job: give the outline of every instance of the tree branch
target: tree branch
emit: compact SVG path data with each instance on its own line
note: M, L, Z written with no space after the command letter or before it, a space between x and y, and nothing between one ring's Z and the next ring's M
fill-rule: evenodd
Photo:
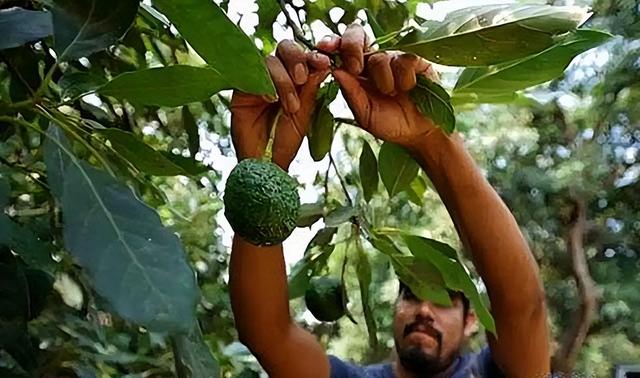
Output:
M315 48L314 44L305 37L304 33L296 23L292 20L290 15L286 7L284 0L279 0L278 2L280 7L286 18L287 23L292 29L294 35L294 39L306 46L310 50L314 50Z
M597 286L590 275L583 244L586 227L586 208L585 201L580 198L574 200L574 206L566 241L568 251L571 258L573 273L577 288L580 302L579 308L574 313L570 328L566 329L561 339L561 344L552 361L553 371L570 374L574 367L578 354L584 342L591 324L595 318L598 301Z

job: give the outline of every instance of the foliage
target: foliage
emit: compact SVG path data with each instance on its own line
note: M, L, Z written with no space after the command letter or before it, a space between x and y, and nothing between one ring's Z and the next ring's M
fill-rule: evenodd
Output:
M275 49L274 24L291 29L302 44L318 37L310 25L317 20L336 33L357 18L371 26L379 47L414 52L438 63L466 67L456 78L446 78L441 85L423 80L412 95L422 112L448 131L460 130L496 188L517 216L542 268L556 334L566 327L575 302L563 240L570 200L579 195L588 202L592 223L585 246L593 276L602 287L602 306L578 367L601 374L604 368L589 365L611 352L602 340L613 333L630 357L639 339L636 298L629 284L637 273L637 162L637 130L638 74L637 18L624 1L596 1L597 18L588 22L623 36L606 46L617 56L607 63L606 80L560 80L526 93L520 91L560 76L575 56L610 39L609 33L579 28L588 16L584 8L518 4L468 8L451 13L442 21L425 20L417 15L418 2L353 0L295 3L257 0L258 24L251 38L235 23L227 1L216 3L197 0L154 1L152 6L129 1L50 0L42 2L16 2L20 7L0 10L0 217L0 376L219 376L256 376L258 371L236 339L225 281L229 248L222 227L221 176L230 170L222 164L232 155L228 132L229 88L260 94L275 93L262 58ZM449 302L445 287L465 291L488 331L495 327L474 274L454 248L458 242L446 213L417 164L398 145L382 144L346 125L352 121L332 116L338 85L329 82L320 90L309 139L311 158L327 168L312 185L322 193L314 203L303 204L297 226L318 230L288 278L292 307L301 311L300 300L314 277L331 274L343 283L347 314L358 325L342 320L330 326L305 317L308 326L332 348L349 350L354 359L379 360L388 354L394 271L421 296L442 303ZM581 99L573 111L563 108L560 94ZM547 104L535 100L535 90L551 93L555 100ZM507 108L513 117L505 122L505 107L476 106L484 102L513 104ZM345 11L337 21L328 15L334 5ZM611 21L636 17L634 27Z

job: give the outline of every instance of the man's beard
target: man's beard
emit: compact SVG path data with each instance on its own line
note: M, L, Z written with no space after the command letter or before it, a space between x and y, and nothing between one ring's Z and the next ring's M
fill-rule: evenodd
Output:
M442 353L442 333L430 327L426 333L433 337L437 343L437 347L434 353L430 354L426 352L419 346L409 346L401 349L399 340L396 340L396 350L401 364L406 370L418 376L430 375L439 373L447 369L455 356L449 356L449 358L443 358ZM405 337L412 332L415 325L415 323L406 327L403 337Z

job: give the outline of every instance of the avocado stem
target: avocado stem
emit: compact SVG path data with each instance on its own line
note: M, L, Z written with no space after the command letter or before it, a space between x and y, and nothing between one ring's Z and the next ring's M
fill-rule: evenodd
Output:
M276 128L278 124L280 117L282 113L282 108L279 108L276 114L272 124L269 137L262 160L268 162L272 162L272 153L273 143L275 138Z

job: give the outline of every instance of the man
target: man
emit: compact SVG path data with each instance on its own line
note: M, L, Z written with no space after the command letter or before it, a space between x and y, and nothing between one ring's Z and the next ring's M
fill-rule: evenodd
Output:
M418 299L406 288L401 289L394 313L394 334L397 356L392 363L367 367L359 367L327 355L313 335L295 324L289 314L286 271L281 245L257 248L235 235L230 266L230 285L232 305L240 340L250 349L270 376L278 378L377 377L392 378L494 376L500 374L510 377L541 377L549 374L549 344L544 294L537 266L513 217L503 202L483 177L467 152L459 135L447 135L419 113L407 92L416 85L416 75L434 76L433 70L427 62L412 55L380 52L365 57L366 40L363 28L352 24L341 37L331 37L317 44L320 51L339 54L343 66L332 71L360 127L382 140L398 144L407 149L429 176L452 218L460 236L487 288L497 329L498 338L488 334L489 348L476 355L461 356L460 351L475 325L475 316L462 296L452 293L453 307L443 307ZM305 52L293 41L284 41L278 45L276 56L267 58L267 65L277 89L279 101L236 92L232 102L232 135L239 159L262 156L272 121L279 108L284 110L276 131L273 152L274 162L287 170L307 131L318 87L331 71L328 57L318 52Z

